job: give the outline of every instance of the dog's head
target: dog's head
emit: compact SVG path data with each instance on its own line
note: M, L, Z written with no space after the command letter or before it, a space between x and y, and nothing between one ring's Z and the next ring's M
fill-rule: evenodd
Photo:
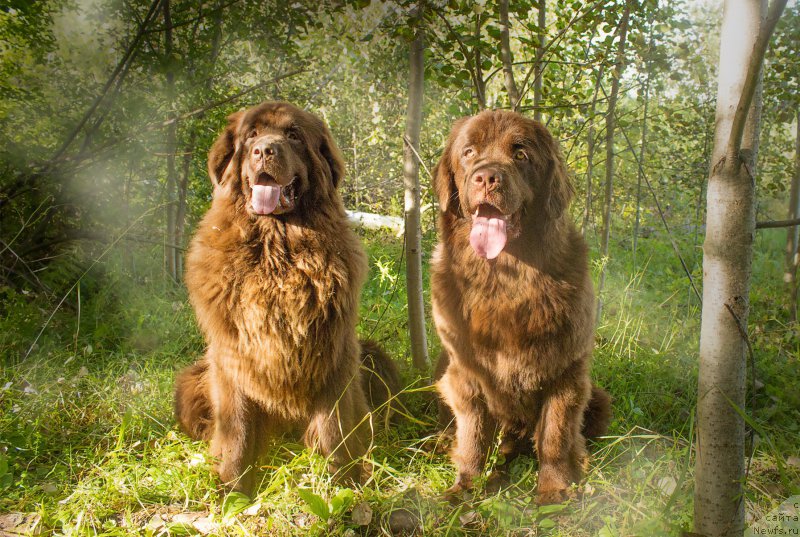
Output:
M267 102L249 109L235 113L228 117L228 125L211 148L208 159L208 171L214 186L214 195L228 195L243 203L248 213L253 217L291 213L305 206L309 207L321 199L329 198L340 182L344 171L343 160L325 123L315 116L286 102Z
M471 220L470 242L478 255L490 259L497 257L508 242L519 236L523 217L527 214L540 215L543 219L559 219L571 200L573 192L557 143L547 129L540 123L512 111L483 111L477 115L459 120L454 125L434 174L434 185L441 211L449 218L465 218Z

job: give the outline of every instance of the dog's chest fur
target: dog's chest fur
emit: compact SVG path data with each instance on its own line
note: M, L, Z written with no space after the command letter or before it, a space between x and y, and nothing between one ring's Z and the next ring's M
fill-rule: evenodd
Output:
M448 288L443 295L459 297L448 306L453 309L464 340L469 342L471 368L484 382L486 390L498 390L519 397L536 391L544 384L557 377L574 360L583 359L591 347L591 339L581 327L591 324L591 293L587 294L584 286L591 285L586 274L569 270L555 274L507 252L490 261L477 257L469 245L468 233L457 229L435 257L433 271L447 275L439 279L440 285Z
M327 379L353 372L357 367L357 346L353 346L359 292L366 270L365 258L357 239L345 222L330 222L321 227L312 225L296 226L271 218L263 218L255 222L220 220L210 211L192 245L187 263L187 286L201 326L210 342L228 341L233 352L219 352L225 362L217 365L237 378L242 388L267 406L294 406L291 400L312 401L315 391L325 388ZM212 271L215 277L202 277Z

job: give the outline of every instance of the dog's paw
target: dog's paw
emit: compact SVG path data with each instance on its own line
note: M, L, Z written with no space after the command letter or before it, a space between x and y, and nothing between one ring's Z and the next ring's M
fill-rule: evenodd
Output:
M536 505L547 505L563 503L563 502L576 499L581 495L578 487L573 485L567 488L543 490L541 489L537 492L536 501Z

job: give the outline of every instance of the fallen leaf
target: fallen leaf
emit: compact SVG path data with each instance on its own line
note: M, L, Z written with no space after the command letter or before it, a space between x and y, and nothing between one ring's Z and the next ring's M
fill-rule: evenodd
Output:
M205 516L205 512L190 512L186 513L178 513L172 517L172 522L180 524L191 525L193 526L195 521Z
M209 517L203 517L194 521L192 525L197 531L205 535L215 532L219 531L219 523L215 522Z
M459 520L463 526L467 526L473 523L477 519L478 513L473 510L464 513L459 516Z
M243 515L248 516L256 516L259 512L261 508L261 504L262 503L258 502L250 506L242 512Z
M671 496L674 492L677 487L677 483L675 479L669 476L667 476L659 479L657 483L658 488L667 496Z
M147 522L146 528L151 530L155 532L162 528L166 526L166 522L160 514L156 514Z
M12 537L26 535L38 535L42 533L41 522L41 516L35 513L23 513L13 512L15 513L0 514L0 535Z

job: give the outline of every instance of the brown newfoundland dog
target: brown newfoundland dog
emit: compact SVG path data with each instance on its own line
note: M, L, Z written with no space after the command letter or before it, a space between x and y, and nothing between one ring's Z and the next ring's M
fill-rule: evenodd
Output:
M587 247L566 212L573 191L557 144L544 126L511 111L488 111L456 121L435 172L434 184L440 207L440 240L432 260L433 317L444 349L438 365L438 388L448 407L441 414L455 416L456 440L452 455L459 474L451 492L470 488L481 470L497 431L502 431L501 452L507 461L534 446L540 463L537 502L552 503L565 500L570 484L580 480L586 461L586 438L605 433L610 417L610 397L602 390L592 386L589 375L594 329L594 295L587 262Z
M332 470L356 480L364 477L365 465L352 462L365 453L371 436L366 392L375 396L374 404L382 404L399 383L395 365L375 344L365 343L363 348L356 336L359 293L368 268L361 244L349 225L337 187L343 176L343 161L326 125L318 118L287 103L271 102L229 116L227 127L212 147L207 164L214 189L212 205L200 224L187 256L185 278L191 302L208 345L206 356L177 377L175 402L177 419L182 429L193 438L209 440L220 478L228 486L247 493L253 490L253 466L265 442L285 432L303 431L306 444L321 451L331 462ZM377 375L360 373L360 356Z

